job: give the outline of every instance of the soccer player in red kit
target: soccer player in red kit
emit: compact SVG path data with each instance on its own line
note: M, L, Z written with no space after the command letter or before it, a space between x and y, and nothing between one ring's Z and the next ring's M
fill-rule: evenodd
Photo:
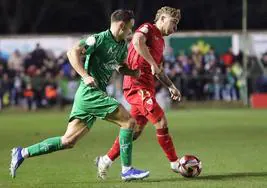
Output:
M128 76L124 76L123 90L125 98L131 106L131 116L138 122L134 134L134 141L139 137L148 121L149 121L155 126L157 139L159 144L163 150L170 163L171 168L174 172L178 172L179 163L172 139L168 131L168 126L166 117L162 109L157 102L155 98L155 85L154 76L164 84L169 90L172 99L180 101L181 97L180 91L175 86L165 74L162 67L162 63L164 46L164 41L163 36L167 36L173 33L177 30L177 25L181 17L179 9L165 6L158 10L155 19L155 24L147 23L142 24L135 32L129 47L127 61L128 67L132 69L140 69L140 76L136 78ZM120 155L119 139L118 136L112 147L105 156L100 156L96 158L96 164L98 168L98 177L105 179L108 169L116 158Z

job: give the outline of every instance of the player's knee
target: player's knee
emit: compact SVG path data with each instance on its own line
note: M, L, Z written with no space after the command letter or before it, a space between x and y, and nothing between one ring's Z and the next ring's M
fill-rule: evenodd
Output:
M135 119L131 118L129 118L126 124L125 128L132 129L134 129L136 125L136 123Z
M138 139L142 132L144 128L144 126L136 125L134 130L133 139L134 140Z
M133 140L137 140L141 134L142 132L142 130L138 130L140 131L134 132L133 136Z
M159 129L168 128L168 124L166 118L162 118L156 125L155 123L156 129Z
M163 129L164 128L168 128L168 124L167 121L163 121L161 125Z
M76 143L76 140L72 138L67 138L63 136L62 139L62 144L64 148L73 148Z

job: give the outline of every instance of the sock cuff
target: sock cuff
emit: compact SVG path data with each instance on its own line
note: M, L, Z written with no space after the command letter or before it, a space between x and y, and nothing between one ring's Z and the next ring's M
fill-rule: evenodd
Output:
M54 142L55 141L56 144L57 142L58 147L61 148L63 147L62 143L61 136L57 136L59 137L50 138L49 140L51 140L52 142L52 138ZM49 139L47 139L47 140L48 140Z
M120 128L120 132L127 133L132 133L133 131L133 129L127 128Z
M158 136L159 135L164 135L168 134L168 128L163 128L161 129L157 129L156 131Z

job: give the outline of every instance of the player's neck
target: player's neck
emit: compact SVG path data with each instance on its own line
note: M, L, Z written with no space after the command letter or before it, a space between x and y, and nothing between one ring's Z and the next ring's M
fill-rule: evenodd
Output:
M154 24L159 30L162 36L163 34L163 32L161 24L158 22L154 23Z
M115 41L120 42L122 40L119 35L120 29L119 28L114 26L115 25L111 25L110 29L111 33L112 34Z

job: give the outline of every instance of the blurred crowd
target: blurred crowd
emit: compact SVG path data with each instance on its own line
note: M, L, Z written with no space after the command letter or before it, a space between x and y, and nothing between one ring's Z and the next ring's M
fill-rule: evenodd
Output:
M0 109L9 106L21 106L28 110L35 110L38 108L45 108L53 106L57 104L63 109L65 105L70 104L74 97L77 88L79 84L79 78L75 71L72 68L67 58L66 53L61 53L63 54L56 58L52 51L45 50L37 43L35 49L31 52L25 55L22 54L17 50L8 57L0 54Z
M0 109L10 106L21 106L28 110L35 110L38 108L47 108L56 105L63 109L65 105L69 104L73 101L76 90L79 84L79 77L75 71L71 68L65 53L56 58L52 50L45 50L37 43L35 49L26 55L17 50L8 56L0 53ZM197 48L193 48L189 55L183 52L175 52L169 47L164 56L164 69L166 73L175 84L181 91L185 100L222 100L229 101L243 99L245 83L243 65L243 55L241 51L235 56L231 48L223 54L218 54L214 48L210 48L205 54ZM263 69L257 65L262 65L266 70L267 64L267 51L261 59L251 56L248 62L248 67L250 71L255 77L251 77L251 85L250 89L254 92L267 92L267 78L259 71ZM163 108L168 108L171 103L168 96L168 91L157 82L156 87L158 101ZM117 77L109 86L107 91L121 101L123 101L121 89L121 77Z
M220 54L216 53L216 49L211 47L208 51L204 53L197 47L193 47L191 54L185 54L184 52L180 52L175 56L172 49L167 50L165 57L165 63L164 67L167 74L175 84L181 90L184 97L188 100L219 100L230 101L243 99L245 96L245 84L246 80L244 76L243 53L240 51L236 56L230 47L225 53ZM248 88L249 92L267 92L267 79L264 75L264 72L267 68L267 52L262 55L261 59L257 59L255 56L249 56L247 65L248 71ZM158 90L164 90L159 85Z

